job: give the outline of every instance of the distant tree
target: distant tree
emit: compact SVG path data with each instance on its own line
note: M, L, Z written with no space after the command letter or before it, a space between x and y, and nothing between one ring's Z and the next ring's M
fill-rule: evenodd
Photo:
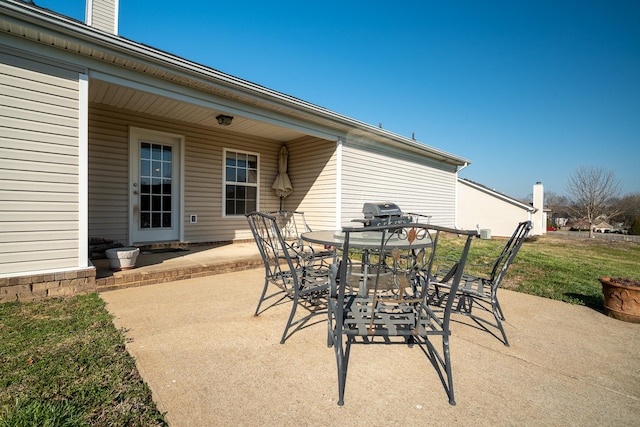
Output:
M551 191L544 194L544 203L545 207L548 207L552 209L563 209L567 207L570 203L569 199L565 196L557 194Z
M569 199L565 196L550 191L544 193L544 207L548 210L547 217L547 227L565 226L565 222L559 222L559 218L562 218L566 220L569 211L568 207L570 203Z
M634 222L629 230L629 234L634 235L640 235L640 216L638 216L635 220Z
M630 227L639 216L640 218L640 193L632 193L624 196L618 201L617 205L620 212L618 219L626 225L624 226Z
M585 219L589 224L589 236L593 238L593 226L596 220L601 217L609 218L619 213L619 211L614 204L615 200L619 197L621 186L617 180L613 171L591 166L582 166L570 174L567 190L572 200L570 208L575 211L576 215Z

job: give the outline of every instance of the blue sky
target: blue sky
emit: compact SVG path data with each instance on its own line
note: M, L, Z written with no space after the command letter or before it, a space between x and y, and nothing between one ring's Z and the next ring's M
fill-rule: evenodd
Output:
M543 182L545 190L565 195L569 174L584 165L614 170L625 194L640 191L640 0L562 1L532 0L413 0L401 1L355 0L291 1L120 0L120 35L360 120L417 140L473 161L460 175L518 199L529 195L535 182ZM36 4L84 21L85 0L35 0Z

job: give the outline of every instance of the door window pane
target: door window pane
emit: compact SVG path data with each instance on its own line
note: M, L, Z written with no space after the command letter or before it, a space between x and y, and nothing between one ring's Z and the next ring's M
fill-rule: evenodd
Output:
M139 179L140 185L140 228L170 228L172 217L172 183L173 155L171 146L146 142L142 142L140 146L140 175Z

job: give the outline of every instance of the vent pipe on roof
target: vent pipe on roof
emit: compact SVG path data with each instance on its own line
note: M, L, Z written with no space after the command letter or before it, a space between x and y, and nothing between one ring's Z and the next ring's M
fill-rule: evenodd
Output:
M118 34L118 12L119 0L87 0L86 7L86 24L94 28L116 35Z

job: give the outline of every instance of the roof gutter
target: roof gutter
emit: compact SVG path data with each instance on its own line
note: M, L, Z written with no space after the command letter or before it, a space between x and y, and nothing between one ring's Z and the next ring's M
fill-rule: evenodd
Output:
M458 168L457 173L459 173L464 169L471 163L469 162L465 162L462 166Z

